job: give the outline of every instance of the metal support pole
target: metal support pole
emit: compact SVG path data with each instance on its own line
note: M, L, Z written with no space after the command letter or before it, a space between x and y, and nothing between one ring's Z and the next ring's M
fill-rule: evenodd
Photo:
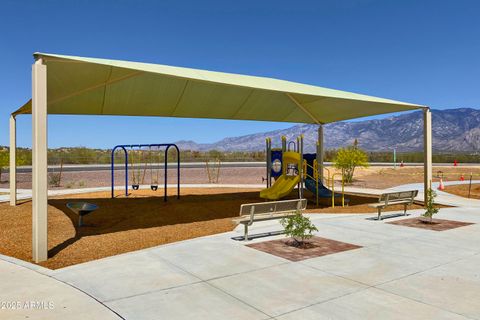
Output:
M270 138L266 138L266 186L267 188L270 187L271 181L271 176L270 178L271 170L271 142Z
M48 237L47 222L48 203L47 166L47 67L43 63L42 59L37 59L35 63L32 67L32 255L35 262L39 262L47 260L48 256L48 246L47 241Z
M393 159L394 169L396 169L396 148L394 148L393 151Z
M322 183L323 185L324 157L324 136L323 125L319 125L318 130L317 152L317 161L319 172L319 179Z
M10 115L10 148L9 153L10 153L9 173L10 195L10 206L16 206L17 200L17 189L16 166L16 119L14 115Z
M167 147L164 154L164 200L166 203L167 199L167 186L168 176L167 178L168 172L168 147Z
M423 111L424 129L424 205L426 205L428 201L428 189L431 188L432 178L432 117L431 112L429 108L425 108Z
M300 199L303 198L304 181L303 176L303 134L301 134L297 139L297 151L300 155L300 159L299 172L300 177L299 188L299 197Z

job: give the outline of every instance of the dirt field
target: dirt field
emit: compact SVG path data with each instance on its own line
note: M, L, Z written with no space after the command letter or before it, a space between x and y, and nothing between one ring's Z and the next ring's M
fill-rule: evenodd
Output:
M49 189L65 189L76 188L99 187L111 186L111 174L109 170L102 170L100 171L91 171L63 172L62 177L61 188L51 187ZM265 177L265 169L261 168L222 168L219 179L219 183L230 184L262 184L262 177ZM209 183L207 174L205 168L186 168L181 170L181 183L186 184L200 184ZM31 173L22 173L17 175L17 187L31 189ZM123 171L115 170L115 185L119 186L124 185L125 176ZM177 183L177 174L176 169L169 169L167 174L168 176L168 183ZM3 174L4 180L0 184L0 188L8 188L9 174ZM142 184L150 184L150 175L147 173ZM164 177L162 169L159 175L159 183L163 185Z
M235 227L231 220L238 215L240 204L263 201L258 197L258 190L246 189L217 188L203 189L183 188L180 201L173 197L166 202L160 197L162 193L148 190L136 191L130 198L120 197L110 200L108 192L89 194L70 195L66 198L49 199L48 218L49 237L48 242L50 260L40 264L53 269L154 246L202 236L230 231ZM29 261L31 254L31 202L27 201L13 208L6 203L0 204L0 253ZM339 205L333 209L328 207L329 201L325 200L319 209L309 205L307 212L316 213L328 213L332 212L343 213L353 212L360 213L370 213L375 211L366 204L376 202L376 198L350 196L350 206L343 208ZM85 227L77 228L78 217L66 208L66 203L73 200L92 202L101 206L99 210L84 218ZM389 210L402 210L398 207L389 207ZM297 194L293 193L290 197L294 198ZM175 190L169 190L173 196ZM416 205L411 208L421 208Z
M419 167L397 167L396 169L384 167L369 167L371 168L357 170L354 178L355 180L352 185L361 187L376 188L381 189L388 188L404 184L423 182L423 168ZM460 180L460 176L463 174L466 180L472 172L478 178L480 175L480 167L451 167L433 167L433 171L434 181L438 181L439 170L443 176L445 181L456 181Z
M444 191L450 193L467 198L469 194L469 187L468 183L463 185L446 186ZM480 199L480 184L472 184L470 192L470 198L476 199Z
M377 188L381 189L396 186L402 184L419 182L423 181L423 167L404 167L395 169L391 167L371 167L365 169L361 168L357 169L354 178L353 186L371 188ZM105 170L101 171L64 172L62 176L61 188L51 187L49 189L61 189L95 187L101 187L110 186L110 171ZM230 184L262 184L262 177L265 177L265 168L222 168L220 172L219 183ZM434 167L433 172L435 177L438 171L442 171L446 181L458 180L462 174L467 178L471 172L480 177L480 167ZM205 168L185 168L181 170L181 183L186 184L197 184L208 183L208 177ZM18 174L18 188L31 188L31 173ZM115 181L117 186L123 185L124 181L124 172L118 169L115 173ZM168 183L176 183L177 179L176 170L168 169ZM4 180L0 185L0 188L8 188L8 174L3 174ZM150 184L150 176L148 171L144 180L144 184ZM159 181L163 184L163 170L159 176ZM332 168L328 167L332 174L335 170Z

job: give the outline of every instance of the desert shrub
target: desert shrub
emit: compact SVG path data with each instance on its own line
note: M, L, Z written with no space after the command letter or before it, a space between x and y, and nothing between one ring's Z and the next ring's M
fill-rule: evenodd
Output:
M48 178L48 182L50 186L59 187L61 184L61 173L56 173L51 172L53 173L49 173Z
M426 210L423 216L431 219L433 216L439 212L439 208L435 207L434 201L436 196L437 196L436 192L431 188L430 187L427 191L426 208Z
M354 172L357 167L367 167L369 166L367 154L363 150L359 149L355 144L353 146L339 149L336 155L334 160L334 164L335 168L343 170L344 178L346 183L351 183L353 180Z
M5 166L6 168L9 164L9 154L7 150L0 150L0 182L2 182L2 173Z
M294 215L286 217L281 219L280 222L284 228L285 234L293 239L299 245L304 244L306 239L312 238L314 231L318 231L315 225L311 222L309 218L302 215L298 210Z

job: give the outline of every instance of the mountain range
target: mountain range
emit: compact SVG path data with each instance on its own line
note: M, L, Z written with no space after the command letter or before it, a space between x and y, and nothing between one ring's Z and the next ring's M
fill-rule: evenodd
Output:
M423 150L423 118L421 110L380 119L357 121L345 121L324 125L324 140L326 149L335 149L351 145L356 138L360 147L369 151L390 151L394 148L401 152ZM480 110L469 108L455 108L457 109L432 110L432 120L433 150L439 152L480 152ZM299 124L286 129L246 135L237 137L228 137L214 143L204 144L184 140L176 142L180 149L204 151L210 150L229 151L260 151L265 149L265 138L271 137L273 147L279 147L282 135L287 137L288 141L295 140L298 135L304 134L304 152L314 152L317 138L317 125L305 124Z

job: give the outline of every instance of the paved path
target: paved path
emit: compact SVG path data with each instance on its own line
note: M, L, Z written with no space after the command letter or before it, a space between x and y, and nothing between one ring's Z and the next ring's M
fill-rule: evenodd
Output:
M48 197L73 194L91 193L96 192L111 192L111 187L94 187L92 188L64 189L48 190ZM181 188L243 188L247 189L252 188L254 189L265 188L265 184L181 184ZM17 199L20 200L31 199L32 195L31 189L17 189ZM0 195L0 202L8 202L10 198L9 194ZM119 192L126 190L124 186L116 186L115 190ZM176 190L177 184L167 184L167 188L171 189ZM141 185L139 189L150 190L150 185ZM0 193L9 193L9 189L5 188L0 188ZM159 188L162 189L163 185Z
M252 249L230 238L243 234L241 228L229 233L189 240L120 255L52 271L0 255L0 307L8 307L9 302L19 303L23 308L15 310L0 309L0 319L190 319L280 319L480 319L480 222L479 201L439 192L438 199L447 204L455 204L456 208L441 209L439 218L476 223L465 227L439 232L387 224L402 217L380 221L367 220L365 215L345 214L309 215L319 229L318 236L359 245L363 248L297 262L293 262ZM255 223L251 228L251 233L257 233L279 230L278 221ZM422 195L422 183L395 187L394 190L419 189ZM418 215L423 211L415 210L411 214ZM249 243L267 240L259 238Z
M189 240L129 253L52 271L44 271L47 277L7 264L0 264L1 274L8 272L25 272L27 278L19 284L6 275L9 290L1 290L3 299L23 299L17 292L29 292L31 298L53 301L60 306L73 291L80 296L79 305L88 306L85 310L98 310L112 316L100 303L104 304L126 319L282 319L480 319L480 214L476 208L449 208L441 210L439 217L477 223L461 228L439 232L388 224L392 219L381 221L367 220L365 215L310 215L320 231L316 235L363 246L362 248L298 262L293 262L246 247L244 243L230 240L243 232L241 228L229 233ZM252 233L279 230L278 221L253 224ZM95 298L97 302L70 288L77 288ZM61 319L64 309L60 308L51 312ZM422 211L412 211L416 216Z
M110 320L122 319L104 305L85 293L69 285L48 276L43 269L30 265L28 269L21 264L29 265L0 255L0 319L53 319L51 320L77 319L81 320L88 319L100 319Z
M438 190L439 185L438 181L432 184L432 188L436 191L437 195L435 202L441 204L453 206L466 207L480 207L480 200L474 199L470 199L462 197L442 191ZM419 190L419 193L416 199L423 202L424 196L424 187L423 183L416 183L414 184L410 184L402 185L388 189L393 191L410 190ZM448 181L443 183L446 186L452 185L469 184L469 181ZM471 184L479 184L480 180L474 180Z

